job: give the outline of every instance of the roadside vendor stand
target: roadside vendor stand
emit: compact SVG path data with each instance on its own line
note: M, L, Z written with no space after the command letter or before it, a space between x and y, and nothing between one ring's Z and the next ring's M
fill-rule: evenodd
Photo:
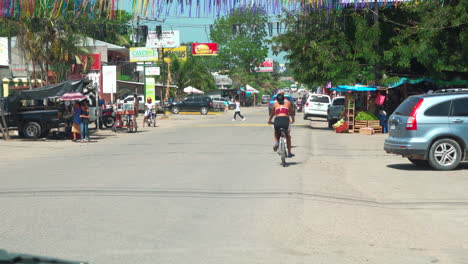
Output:
M115 109L117 109L115 112L115 121L113 129L114 132L120 132L124 130L131 133L132 132L137 132L137 124L134 123L133 118L134 113L135 115L134 107L133 103L126 103L122 104L118 103Z
M355 86L342 85L331 89L345 94L345 108L343 114L344 123L340 123L339 126L335 126L336 132L341 133L347 130L348 133L353 133L366 134L370 135L383 132L381 123L375 115L375 105L378 96L380 101L382 99L377 95L372 95L371 92L376 92L379 88L374 86L353 85ZM360 116L365 116L367 120L361 120Z

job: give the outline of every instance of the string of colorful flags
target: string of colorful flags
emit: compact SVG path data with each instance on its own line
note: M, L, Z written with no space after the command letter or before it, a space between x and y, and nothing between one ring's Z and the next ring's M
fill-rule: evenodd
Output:
M340 9L352 6L359 8L370 6L374 4L398 6L399 4L407 2L417 2L417 0L132 0L132 11L133 15L149 16L154 17L164 17L170 15L180 15L194 17L199 17L203 15L216 16L220 16L228 14L235 8L257 8L269 14L280 14L285 9L292 11L308 8L317 9ZM70 13L76 16L105 17L111 19L115 17L115 11L123 8L128 0L0 0L0 17L13 18L18 19L24 17L34 17L46 15L50 17L56 17Z

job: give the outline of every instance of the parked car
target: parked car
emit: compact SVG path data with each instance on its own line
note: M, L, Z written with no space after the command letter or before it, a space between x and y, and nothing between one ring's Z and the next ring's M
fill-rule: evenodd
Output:
M211 98L207 96L203 96L199 95L200 96L189 96L184 99L184 100L176 102L169 104L168 108L172 113L177 114L181 111L197 112L198 110L202 115L206 115L211 109L211 112L214 108L213 109L214 104L212 99Z
M223 98L219 97L212 97L213 102L215 105L218 104L223 104L223 106L225 102L229 102L228 103L229 110L231 110L235 109L235 103Z
M313 94L311 95L310 95L305 104L303 117L305 121L306 120L310 117L320 117L327 118L327 114L328 106L330 105L331 101L330 96L321 94Z
M468 159L468 92L449 92L447 93L438 93L412 96L406 99L395 111L389 118L389 137L385 140L384 149L386 152L400 155L407 158L414 164L420 166L429 166L437 170L451 170L459 166L460 162Z
M270 100L271 96L269 95L263 95L261 99L262 104L267 104Z
M49 132L52 128L58 128L61 123L63 123L63 113L58 109L25 109L24 109L13 112L15 113L6 112L6 125L11 128L15 127L19 130L19 135L29 139L33 139L47 136Z
M144 112L145 110L145 104L146 102L144 98L144 95L138 95L139 103L139 112ZM122 99L125 103L125 101L129 103L133 102L134 98L134 96L133 95L129 95L125 97ZM158 106L160 106L160 100L155 100L154 103Z
M334 124L340 120L340 116L344 109L345 102L345 98L343 97L335 97L334 99L333 97L331 104L329 104L327 111L327 115L328 127L332 129L333 124Z
M273 95L270 100L268 104L268 114L270 114L274 103L275 103L277 95ZM293 105L294 112L296 110L295 107L295 102L294 98L290 95L288 94L284 94L285 100L289 100Z

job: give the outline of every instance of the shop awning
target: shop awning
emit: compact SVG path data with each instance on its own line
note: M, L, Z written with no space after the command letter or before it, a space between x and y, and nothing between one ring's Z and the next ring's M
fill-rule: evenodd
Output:
M468 85L468 80L455 80L449 81L439 80L435 80L431 78L424 77L415 79L410 79L406 78L402 77L404 78L400 78L400 80L388 86L388 88L394 88L406 83L413 84L417 84L423 82L428 82L433 83L438 86L442 86L461 85Z
M77 80L73 81L67 81L59 84L55 84L29 90L18 90L14 92L14 94L9 96L9 102L12 103L17 102L21 100L31 100L42 99L61 96L69 92L82 92L85 87L90 83L90 81L84 80Z
M374 86L355 85L340 85L331 89L332 90L339 92L361 92L372 91L376 91L378 87Z

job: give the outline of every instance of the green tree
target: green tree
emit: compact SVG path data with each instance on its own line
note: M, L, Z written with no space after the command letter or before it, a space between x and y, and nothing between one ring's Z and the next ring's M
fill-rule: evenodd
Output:
M240 68L247 72L252 72L256 66L264 60L268 53L268 46L265 44L267 35L265 27L268 20L265 12L258 8L240 8L233 10L231 15L219 18L215 20L214 27L210 35L211 40L219 44L219 50L218 61L222 69L229 70Z

